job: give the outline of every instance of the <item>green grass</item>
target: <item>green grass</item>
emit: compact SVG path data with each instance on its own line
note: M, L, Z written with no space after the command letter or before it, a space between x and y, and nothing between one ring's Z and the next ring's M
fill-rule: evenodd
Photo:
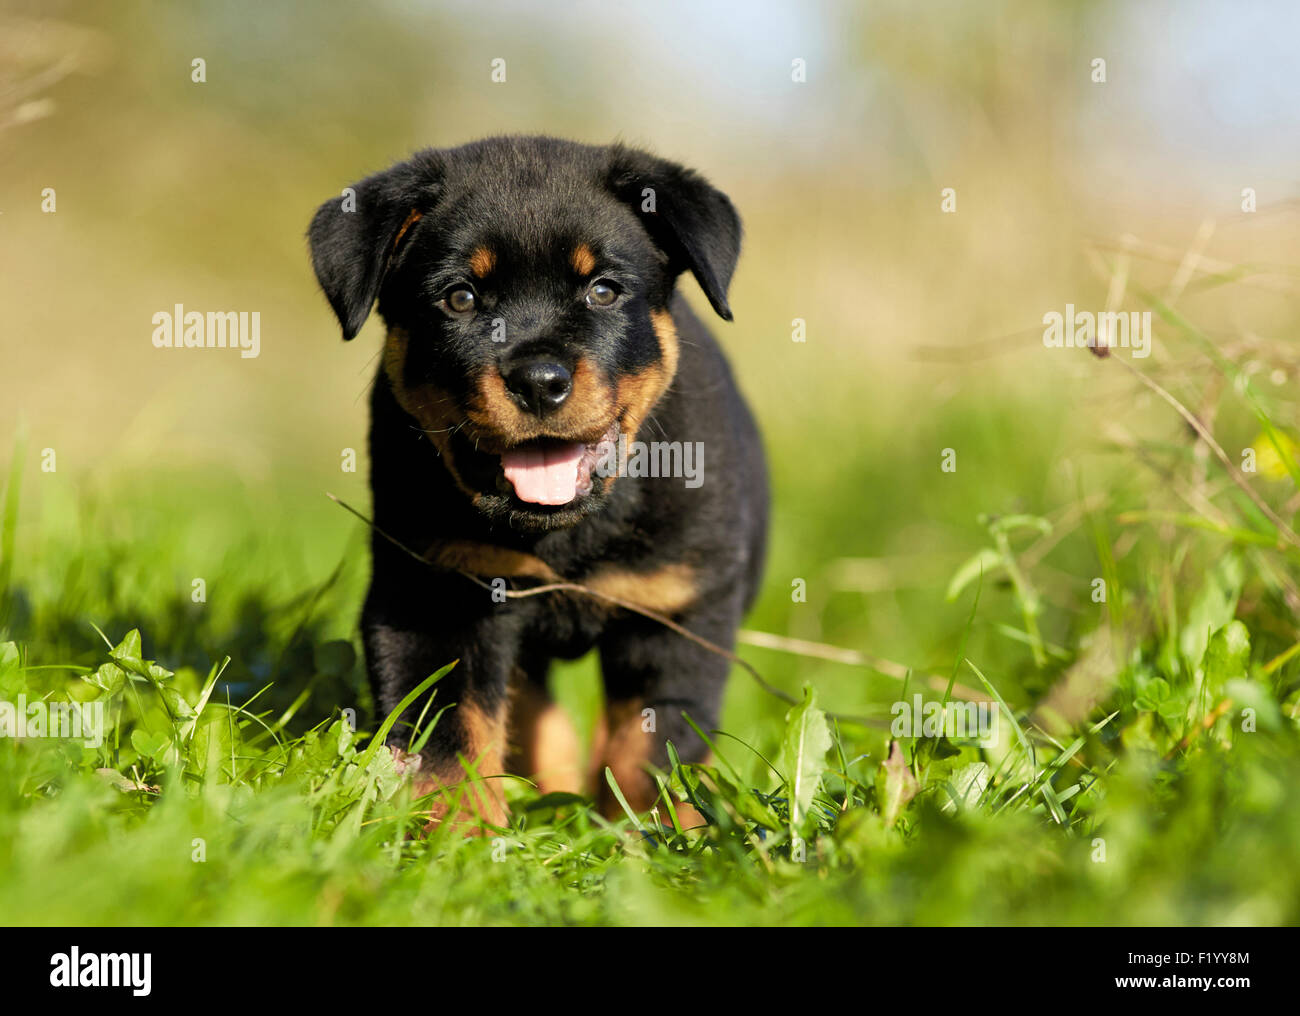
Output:
M107 736L98 748L60 738L0 738L0 922L24 924L1113 924L1293 924L1300 920L1300 655L1295 602L1300 554L1161 402L1126 416L1136 444L1118 448L1043 396L970 394L900 431L876 415L834 424L838 445L872 451L811 463L803 449L826 438L824 422L771 427L777 506L768 588L748 627L870 652L914 667L903 679L869 668L741 645L742 654L802 704L789 708L735 669L712 766L673 766L665 791L692 799L708 825L679 831L632 817L610 825L578 797L542 797L523 780L507 780L511 826L496 837L466 837L450 826L421 837L421 808L372 734L378 730L356 651L356 615L366 576L363 532L312 483L242 490L193 472L118 475L83 485L42 474L18 444L0 516L0 669L0 701L45 699L103 705ZM1246 478L1290 525L1296 509L1296 472L1288 470L1294 406L1238 385L1221 398L1215 430L1224 447L1270 446L1280 462ZM922 735L889 742L889 706L918 692L942 701L945 681L984 693L1002 712L997 744ZM553 674L556 693L588 729L599 703L594 663L586 659ZM878 725L832 720L824 710L880 717ZM958 448L958 473L939 470L940 449ZM1197 390L1185 380L1168 386L1190 405ZM807 602L791 598L793 578L807 582ZM434 683L425 724L443 708Z

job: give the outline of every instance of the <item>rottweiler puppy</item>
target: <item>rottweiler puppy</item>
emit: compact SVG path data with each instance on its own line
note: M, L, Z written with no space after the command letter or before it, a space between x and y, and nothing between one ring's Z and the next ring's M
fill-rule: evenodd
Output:
M545 137L497 137L446 150L425 150L320 205L308 232L313 268L348 341L357 334L375 303L388 331L371 398L372 580L361 617L366 661L379 707L387 714L422 680L453 659L460 662L438 685L437 706L449 703L415 764L427 788L465 784L465 764L485 779L509 771L534 778L544 791L594 792L606 815L621 812L601 773L609 765L632 808L649 810L659 794L650 767L666 767L668 740L685 761L701 761L708 751L682 714L706 730L717 723L729 662L655 621L590 595L561 591L521 597L511 593L554 582L573 582L671 618L692 632L727 649L760 584L768 516L767 471L757 428L719 347L675 289L678 276L689 271L718 315L731 321L727 290L740 252L741 224L730 200L691 169L622 145L591 146ZM607 702L585 775L571 724L546 693L549 660L576 658L594 648L599 652ZM471 804L481 820L500 825L505 816L498 780L486 779ZM393 746L409 744L414 707L394 729Z

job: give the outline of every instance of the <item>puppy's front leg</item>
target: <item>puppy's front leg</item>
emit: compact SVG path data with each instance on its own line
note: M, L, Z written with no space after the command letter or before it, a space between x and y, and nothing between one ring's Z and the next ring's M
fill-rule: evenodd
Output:
M362 616L363 639L369 671L381 715L386 717L415 686L454 659L460 662L437 683L435 702L425 714L425 724L448 703L456 704L444 712L420 753L415 782L420 794L438 792L431 803L431 821L442 821L460 798L453 820L501 826L507 818L501 784L507 745L507 680L514 663L509 625L466 602L464 590L449 585L460 577L420 576L430 593L414 593L411 587L392 582L378 567ZM422 697L400 716L388 738L391 747L405 751L417 735L413 729L426 700ZM469 780L466 764L480 780Z
M684 712L705 732L717 726L730 661L650 619L629 616L612 625L600 643L601 665L606 694L606 710L594 754L597 801L602 812L611 819L623 815L602 771L608 765L632 809L641 813L654 807L660 791L650 769L668 769L667 742L671 741L682 762L705 762L709 749L683 717ZM673 618L688 630L730 651L743 608L738 596L720 602L698 606ZM702 821L691 807L679 804L676 811L690 824Z

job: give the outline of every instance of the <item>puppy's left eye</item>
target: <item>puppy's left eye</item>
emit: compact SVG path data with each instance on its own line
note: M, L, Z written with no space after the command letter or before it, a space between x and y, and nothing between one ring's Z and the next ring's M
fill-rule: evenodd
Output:
M465 286L457 286L449 291L438 304L445 310L456 315L466 315L475 309L477 301L473 290Z
M608 307L615 302L619 294L617 286L608 279L599 279L592 283L585 296L585 300L588 305L594 307Z

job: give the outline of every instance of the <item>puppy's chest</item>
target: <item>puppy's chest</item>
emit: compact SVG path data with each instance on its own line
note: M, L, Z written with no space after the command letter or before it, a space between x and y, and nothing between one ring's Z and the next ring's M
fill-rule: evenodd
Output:
M576 659L591 650L614 616L614 612L591 598L578 594L555 592L527 598L532 601L526 604L527 619L523 629L524 648L532 652L564 659Z
M704 593L699 568L685 560L642 560L633 565L601 564L571 579L582 591L556 591L516 601L528 612L524 630L529 647L548 654L567 658L580 655L589 649L611 624L641 616L681 619L700 601Z

